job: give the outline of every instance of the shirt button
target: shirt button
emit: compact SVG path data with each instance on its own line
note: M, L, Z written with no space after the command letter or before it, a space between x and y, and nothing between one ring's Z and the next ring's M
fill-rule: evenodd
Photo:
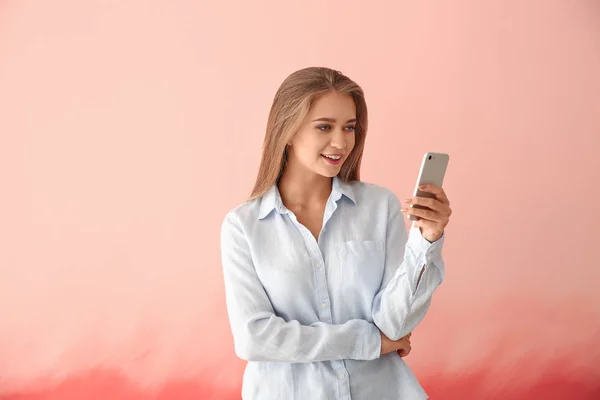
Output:
M316 267L318 269L320 269L322 267L322 263L321 262L317 262Z
M325 302L321 302L321 308L325 309L327 307L327 303Z
M339 378L343 380L344 378L345 380L345 375L343 372L339 374Z

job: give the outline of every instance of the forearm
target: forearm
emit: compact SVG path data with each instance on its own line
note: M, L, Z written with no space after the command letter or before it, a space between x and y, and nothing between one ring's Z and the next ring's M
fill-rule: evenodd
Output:
M420 282L422 277L425 270L425 266L423 266L419 275L419 277L417 281L417 283L415 287L415 292Z
M233 329L236 353L240 358L250 361L265 361L298 363L348 359L363 360L370 360L380 357L381 339L379 330L375 325L364 320L351 320L343 324L333 325L319 322L309 325L302 325L297 321L291 321L287 322L273 314L269 315L265 313Z
M421 268L416 286L413 280L409 279L408 274L399 273L385 288L376 295L373 303L372 312L375 325L388 337L393 340L399 339L413 330L423 319L430 305L432 296L435 290L441 283L443 279L443 274L439 268L444 266L442 259Z

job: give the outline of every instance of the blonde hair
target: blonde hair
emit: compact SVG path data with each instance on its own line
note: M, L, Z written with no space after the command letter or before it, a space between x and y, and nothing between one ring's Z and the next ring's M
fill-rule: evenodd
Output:
M266 193L273 185L278 183L283 173L287 158L287 145L299 129L311 106L317 99L329 92L334 91L352 96L356 106L355 145L337 176L345 181L358 181L360 177L360 165L363 153L368 121L366 104L363 91L360 86L339 71L323 67L309 67L295 72L288 76L281 85L275 95L268 119L261 160L257 178L249 200L257 198Z

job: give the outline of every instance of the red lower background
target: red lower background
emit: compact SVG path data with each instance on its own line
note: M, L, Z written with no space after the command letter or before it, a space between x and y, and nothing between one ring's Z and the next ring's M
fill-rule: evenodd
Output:
M108 399L121 400L139 400L220 399L227 400L240 399L240 390L216 388L201 379L194 381L170 383L156 393L147 393L131 385L117 375L109 372L104 372L71 379L52 389L38 393L7 395L1 400L104 400ZM505 383L494 392L480 397L473 394L482 392L480 382L484 376L483 372L466 376L428 379L422 382L425 389L432 399L456 400L475 399L501 399L528 400L532 399L555 400L577 399L582 400L600 400L600 383L592 380L585 382L575 381L573 377L566 377L556 373L548 374L532 387L517 389L511 388L509 383Z
M440 399L447 400L491 399L506 400L528 400L532 399L549 400L600 400L600 382L592 377L588 379L582 376L567 376L561 372L561 365L554 365L540 372L539 380L534 384L527 387L515 387L510 380L510 376L497 377L489 376L484 370L469 374L453 376L434 376L421 379L422 384L432 400ZM229 400L240 399L240 388L227 388L215 387L212 377L180 382L172 382L159 389L150 391L140 389L118 374L110 371L91 371L67 380L55 387L41 391L8 395L0 398L4 400L143 400L158 400L210 399ZM489 382L495 382L491 386Z

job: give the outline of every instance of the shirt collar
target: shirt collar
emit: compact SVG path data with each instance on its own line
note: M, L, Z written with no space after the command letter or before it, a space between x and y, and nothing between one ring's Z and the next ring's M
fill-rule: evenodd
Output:
M277 208L279 213L283 213L283 206L279 192L276 183L269 189L269 191L262 196L261 201L258 218L261 219L265 218L273 209ZM278 202L281 204L278 209Z
M336 201L343 195L350 199L356 206L356 201L355 194L354 190L351 184L345 181L337 176L334 176L332 184L332 193L336 194Z
M269 215L271 211L275 210L281 214L286 213L287 211L283 204L277 185L275 183L269 190L269 191L262 196L261 201L258 218L262 219ZM331 197L337 202L341 197L343 195L349 199L355 204L356 204L355 192L351 185L338 177L339 176L334 176L332 182L332 190Z

